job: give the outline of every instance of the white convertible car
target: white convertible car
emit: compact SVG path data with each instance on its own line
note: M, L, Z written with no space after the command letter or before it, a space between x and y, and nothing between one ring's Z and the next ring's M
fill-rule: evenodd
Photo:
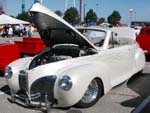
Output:
M11 98L12 102L18 102L18 100L24 100L25 104L29 105L38 106L46 106L67 107L71 106L76 105L80 107L89 107L93 105L98 101L101 96L105 94L109 91L115 86L119 84L128 79L135 74L142 71L145 65L145 56L143 52L138 45L135 40L135 31L130 28L118 28L106 29L98 27L82 27L74 28L64 20L45 7L39 3L34 3L30 10L30 13L39 32L45 43L47 48L37 55L33 57L22 58L11 63L7 67L5 71L5 76L9 87L11 91Z

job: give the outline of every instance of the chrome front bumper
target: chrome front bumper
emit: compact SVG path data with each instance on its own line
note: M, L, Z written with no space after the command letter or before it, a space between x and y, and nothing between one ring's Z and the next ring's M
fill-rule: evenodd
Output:
M58 104L58 103L54 96L54 86L57 76L54 75L44 76L40 78L33 82L29 89L28 83L29 84L28 78L29 76L27 71L25 70L21 70L19 74L19 80L18 78L19 83L19 87L20 89L17 93L11 89L11 97L10 101L13 103L17 103L23 106L27 106L26 107L30 106L43 109L43 108L47 108L45 109L48 110L53 106L57 106L55 105Z
M58 100L54 99L55 100L50 102L48 99L48 95L46 95L44 96L45 100L44 102L39 102L41 101L37 102L35 102L33 101L41 96L40 93L32 95L30 97L26 95L20 95L13 93L12 89L11 91L11 96L10 100L12 103L16 103L25 107L29 107L29 106L38 108L43 110L43 109L47 111L47 113L50 113L51 107L53 107L56 103L57 105L57 101Z
M45 95L45 102L39 102L41 101L37 102L33 101L41 96L41 94L40 93L36 94L31 94L33 95L29 96L26 94L16 94L12 92L14 91L11 91L11 99L10 97L11 102L16 103L18 103L25 106L41 107L47 106L46 105L46 104L48 100L47 99L47 95ZM53 102L48 102L51 103Z

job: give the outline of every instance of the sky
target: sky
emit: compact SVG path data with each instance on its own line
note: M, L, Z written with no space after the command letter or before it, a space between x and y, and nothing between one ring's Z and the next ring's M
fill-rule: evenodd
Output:
M122 18L121 17L121 22L127 24L130 20L130 15L132 21L136 20L137 21L150 21L150 0L82 0L83 2L82 15L84 11L84 5L85 7L85 13L91 9L93 9L96 13L99 18L102 17L104 17L107 21L107 17L112 14L113 11L115 10L119 12ZM19 13L21 13L21 8L22 0L0 0L1 1L5 1L6 11L8 15L12 15L15 16ZM63 13L65 9L65 1L67 0L42 0L44 5L53 11L59 10ZM34 1L35 0L25 0L25 7L26 11L29 9ZM68 0L68 8L72 6L73 6L73 0ZM76 7L79 11L79 1L81 0L75 0L76 4ZM131 8L135 10L131 13L129 11L130 7Z

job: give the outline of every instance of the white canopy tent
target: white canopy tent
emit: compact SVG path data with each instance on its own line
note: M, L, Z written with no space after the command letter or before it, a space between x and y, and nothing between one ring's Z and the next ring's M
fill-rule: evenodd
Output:
M9 16L4 14L3 14L1 15L0 16L0 25L9 24L31 24L29 22L23 21Z

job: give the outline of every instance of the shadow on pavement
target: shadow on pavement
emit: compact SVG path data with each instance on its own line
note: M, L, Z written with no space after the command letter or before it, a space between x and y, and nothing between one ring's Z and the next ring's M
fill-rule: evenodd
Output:
M149 89L150 85L150 74L144 73L139 73L137 74L130 79L129 80L127 83L128 88L132 89L134 91L140 95L141 97L145 97L144 98L149 96L150 94L150 87Z
M66 112L67 113L81 113L83 112L77 109L72 109Z
M150 87L149 89L150 85L150 74L144 73L139 73L137 74L130 79L129 80L127 83L127 87L139 94L139 96L131 99L129 100L127 100L121 103L122 106L129 107L133 107L135 108L131 113L145 100L149 95L150 97ZM149 107L145 107L148 109L144 109L140 112L137 113L150 113L150 109Z
M150 55L145 55L146 59L146 61L150 61Z
M134 108L140 105L141 103L144 99L145 98L143 98L139 96L139 97L134 98L123 102L120 104L123 106L130 107L134 107Z
M10 90L8 86L9 85L5 85L5 86L0 87L0 91L6 93L4 94L10 95Z
M0 77L4 77L4 72L2 71L0 71Z

